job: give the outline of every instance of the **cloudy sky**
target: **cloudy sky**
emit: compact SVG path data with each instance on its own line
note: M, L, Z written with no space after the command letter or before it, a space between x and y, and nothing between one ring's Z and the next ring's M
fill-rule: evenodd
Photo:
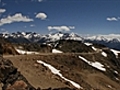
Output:
M0 0L0 32L4 32L6 31L12 33L10 32L24 31L28 31L37 32L42 34L46 34L52 32L60 31L65 32L74 32L80 34L120 34L120 0Z

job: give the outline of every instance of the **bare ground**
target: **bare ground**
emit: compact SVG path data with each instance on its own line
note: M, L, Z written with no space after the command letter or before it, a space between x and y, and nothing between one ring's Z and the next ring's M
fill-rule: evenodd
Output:
M76 64L75 62L73 61L77 59L76 55L68 54L64 55L58 54L42 54L38 55L17 55L13 56L11 55L4 56L4 58L9 59L13 62L14 66L18 68L18 69L26 78L33 86L37 88L37 87L41 87L43 89L49 88L49 87L53 88L68 87L73 87L72 85L66 82L57 76L52 74L48 68L44 67L44 66L37 63L36 60L42 60L52 65L58 69L60 69L65 77L69 78L69 79L73 80L81 85L82 85L83 88L85 88L85 90L119 90L120 86L120 84L112 80L101 72L100 72L96 70L92 71L80 69L82 68L80 67L85 68L86 68L86 66L84 67L83 62L82 62L78 60ZM71 62L70 60L74 60ZM74 64L76 65L71 65Z

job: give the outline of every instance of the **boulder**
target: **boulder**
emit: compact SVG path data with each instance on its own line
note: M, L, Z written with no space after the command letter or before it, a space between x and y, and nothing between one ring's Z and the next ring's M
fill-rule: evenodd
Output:
M36 90L26 79L18 70L17 72L17 68L13 66L12 62L9 60L4 59L1 55L0 57L0 82L3 84L2 89L3 90L14 90L12 89L17 90Z

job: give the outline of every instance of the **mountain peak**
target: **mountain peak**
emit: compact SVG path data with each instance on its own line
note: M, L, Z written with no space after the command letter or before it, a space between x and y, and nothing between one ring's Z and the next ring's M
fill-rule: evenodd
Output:
M35 32L18 32L20 31L13 33L9 34L11 33L4 33L0 34L2 37L6 38L10 41L16 43L20 43L24 41L24 42L35 43L33 42L38 43L43 43L50 42L54 42L58 40L71 40L84 41L88 41L96 43L102 44L111 48L116 48L120 50L119 45L120 47L120 34L115 34L101 35L97 35L82 37L77 34L73 32L69 33L59 32L51 33L46 35L42 35Z

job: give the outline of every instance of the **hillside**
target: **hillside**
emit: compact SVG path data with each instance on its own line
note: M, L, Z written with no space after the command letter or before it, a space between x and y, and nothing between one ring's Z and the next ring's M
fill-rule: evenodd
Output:
M13 55L18 55L19 53L15 50L14 45L13 45L7 40L3 38L0 38L0 40L1 44L0 42L1 48L1 54L6 55L10 55L8 54Z
M52 48L51 47L51 52L48 53L40 53L36 55L24 55L6 56L5 54L4 58L9 59L13 63L15 67L17 67L20 72L22 73L32 86L36 88L40 87L42 89L47 90L51 88L52 89L57 88L54 90L68 90L72 89L79 90L119 90L120 86L120 74L119 76L120 70L120 56L119 52L109 48L103 45L97 44L88 43L84 43L79 41L69 40L60 40L62 41L57 41L52 43L48 43ZM52 52L54 50L58 50L62 52L58 53L60 52Z
M65 53L84 53L93 52L94 50L80 41L68 40L61 40L56 42L55 43L54 48L55 48L64 52Z

